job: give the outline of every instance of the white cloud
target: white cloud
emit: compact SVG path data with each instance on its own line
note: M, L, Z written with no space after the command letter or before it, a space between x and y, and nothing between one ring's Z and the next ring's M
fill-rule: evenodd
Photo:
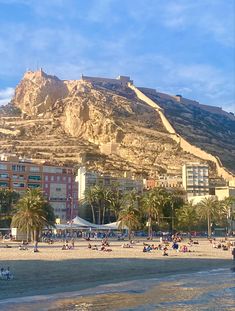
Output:
M12 98L12 97L14 93L14 88L10 87L8 87L4 89L0 89L0 105L4 105L9 103Z

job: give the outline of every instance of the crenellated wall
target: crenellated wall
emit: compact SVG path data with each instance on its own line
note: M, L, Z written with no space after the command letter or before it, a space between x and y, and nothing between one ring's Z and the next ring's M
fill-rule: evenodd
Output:
M128 84L129 87L136 93L137 97L156 110L159 114L161 118L163 124L167 131L171 134L171 138L177 142L183 150L192 154L204 160L215 162L218 174L218 175L229 181L235 180L235 176L224 167L223 166L219 158L191 144L178 134L168 120L164 113L164 110L156 103L144 94L136 87L132 84Z

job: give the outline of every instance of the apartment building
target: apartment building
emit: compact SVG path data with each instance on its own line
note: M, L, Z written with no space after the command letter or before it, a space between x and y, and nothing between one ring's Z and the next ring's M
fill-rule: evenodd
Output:
M56 216L63 223L77 215L78 203L78 188L72 168L57 166L47 164L37 163L30 159L21 159L13 155L4 155L6 154L0 156L0 188L8 188L18 192L22 196L28 188L31 189L40 188L53 208Z
M110 186L114 184L117 184L120 190L124 192L135 190L138 192L142 192L143 190L143 180L121 177L115 177L108 175L103 175L100 173L93 172L87 171L85 167L80 167L77 173L76 180L79 186L78 192L78 196L79 200L83 199L85 190L92 186L99 184L105 186Z
M182 180L183 188L186 190L188 199L195 196L202 196L209 195L209 168L207 164L195 163L189 163L182 166Z
M182 177L180 176L176 176L162 175L155 178L149 179L145 179L144 182L144 187L147 189L155 188L155 187L174 188L182 188Z

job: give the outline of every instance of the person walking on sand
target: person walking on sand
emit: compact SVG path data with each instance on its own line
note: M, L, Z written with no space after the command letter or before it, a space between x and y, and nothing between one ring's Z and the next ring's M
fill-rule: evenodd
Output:
M72 237L71 242L72 248L76 247L75 246L75 239L73 238Z

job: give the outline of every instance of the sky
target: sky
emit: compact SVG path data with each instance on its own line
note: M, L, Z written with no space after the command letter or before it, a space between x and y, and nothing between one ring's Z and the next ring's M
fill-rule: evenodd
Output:
M35 70L42 67L45 72L57 76L62 79L80 79L82 74L87 75L113 78L119 75L130 75L136 86L155 88L159 91L174 95L180 94L187 98L193 99L205 104L222 107L226 111L235 112L235 0L54 0L0 0L0 105L8 102L13 94L14 89L21 79L26 70Z

